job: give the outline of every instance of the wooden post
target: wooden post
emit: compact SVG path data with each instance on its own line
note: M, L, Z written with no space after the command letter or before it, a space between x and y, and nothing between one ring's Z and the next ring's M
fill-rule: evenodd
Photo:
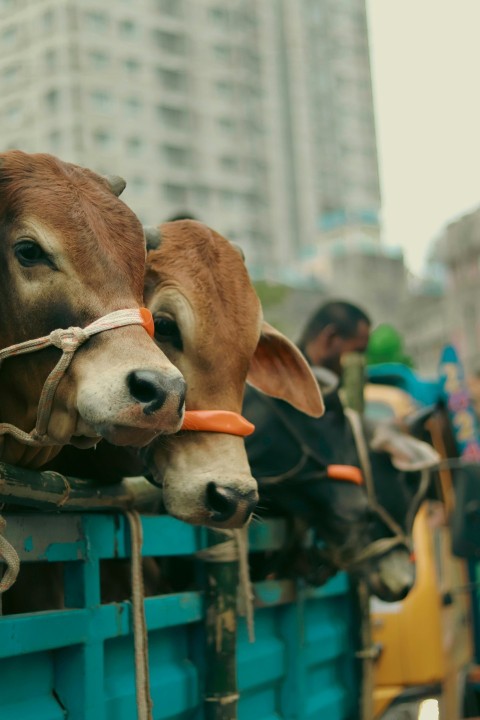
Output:
M360 720L373 720L374 661L375 655L373 645L370 612L370 596L368 588L364 581L358 581L355 586L359 605L361 622L361 631L360 635L362 648L356 655L361 659L362 669L360 706ZM360 414L364 412L365 357L359 352L346 353L342 358L343 375L342 384L343 401L345 405Z
M343 370L342 385L343 400L345 405L361 414L364 412L364 391L365 369L365 357L362 353L353 352L342 355L342 366Z
M206 643L206 677L205 716L206 720L236 720L238 700L236 652L237 628L237 594L239 574L239 563L235 546L230 545L231 551L222 552L222 547L226 542L234 543L232 532L219 533L212 530L207 530L208 549L203 557L205 561Z

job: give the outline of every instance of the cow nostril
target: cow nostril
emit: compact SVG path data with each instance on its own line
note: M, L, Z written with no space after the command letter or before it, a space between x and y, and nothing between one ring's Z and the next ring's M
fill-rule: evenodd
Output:
M249 517L255 506L258 498L256 491L252 491L245 494L231 488L221 487L212 481L207 484L206 495L206 504L208 508L212 513L212 520L219 522L224 522L230 519L237 511L241 504L244 511L245 521Z
M147 370L139 370L128 373L127 382L130 393L134 399L143 404L148 405L149 413L156 411L164 404L167 397L167 392L161 382L161 377L158 373Z
M238 498L233 491L225 488L218 487L214 481L208 483L206 491L206 503L208 508L212 511L214 519L218 521L228 520L236 511L238 504Z

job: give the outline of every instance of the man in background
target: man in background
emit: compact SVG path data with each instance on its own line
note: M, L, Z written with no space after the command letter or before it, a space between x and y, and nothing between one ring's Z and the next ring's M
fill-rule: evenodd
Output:
M308 320L298 343L298 347L304 354L313 368L320 367L332 372L340 379L342 373L341 356L349 352L366 352L370 333L371 321L367 314L357 306L345 301L331 301L321 306Z

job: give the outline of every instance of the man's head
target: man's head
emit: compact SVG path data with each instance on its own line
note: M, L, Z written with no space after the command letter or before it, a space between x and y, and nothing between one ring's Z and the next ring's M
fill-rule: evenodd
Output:
M342 301L333 301L322 305L309 319L304 329L298 345L313 365L327 368L333 371L339 376L341 375L341 357L344 353L353 352L365 352L368 342L371 322L367 314L358 307L350 303Z

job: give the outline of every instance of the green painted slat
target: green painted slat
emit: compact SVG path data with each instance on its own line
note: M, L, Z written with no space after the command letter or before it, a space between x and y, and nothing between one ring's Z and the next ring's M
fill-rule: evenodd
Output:
M33 514L25 515L4 513L7 521L6 537L18 551L21 561L30 561L45 560L50 562L95 559L125 558L130 556L130 543L126 519L123 515L65 514ZM191 555L206 546L205 529L188 525L168 516L142 516L144 536L142 555L147 556L162 556Z
M90 638L105 639L128 634L132 631L130 608L130 603L125 602L101 606L90 609L75 609L4 617L0 619L0 658L4 658L42 650L49 650L89 642ZM200 593L192 592L151 598L147 598L145 602L147 624L150 631L195 622L203 617L203 601Z

